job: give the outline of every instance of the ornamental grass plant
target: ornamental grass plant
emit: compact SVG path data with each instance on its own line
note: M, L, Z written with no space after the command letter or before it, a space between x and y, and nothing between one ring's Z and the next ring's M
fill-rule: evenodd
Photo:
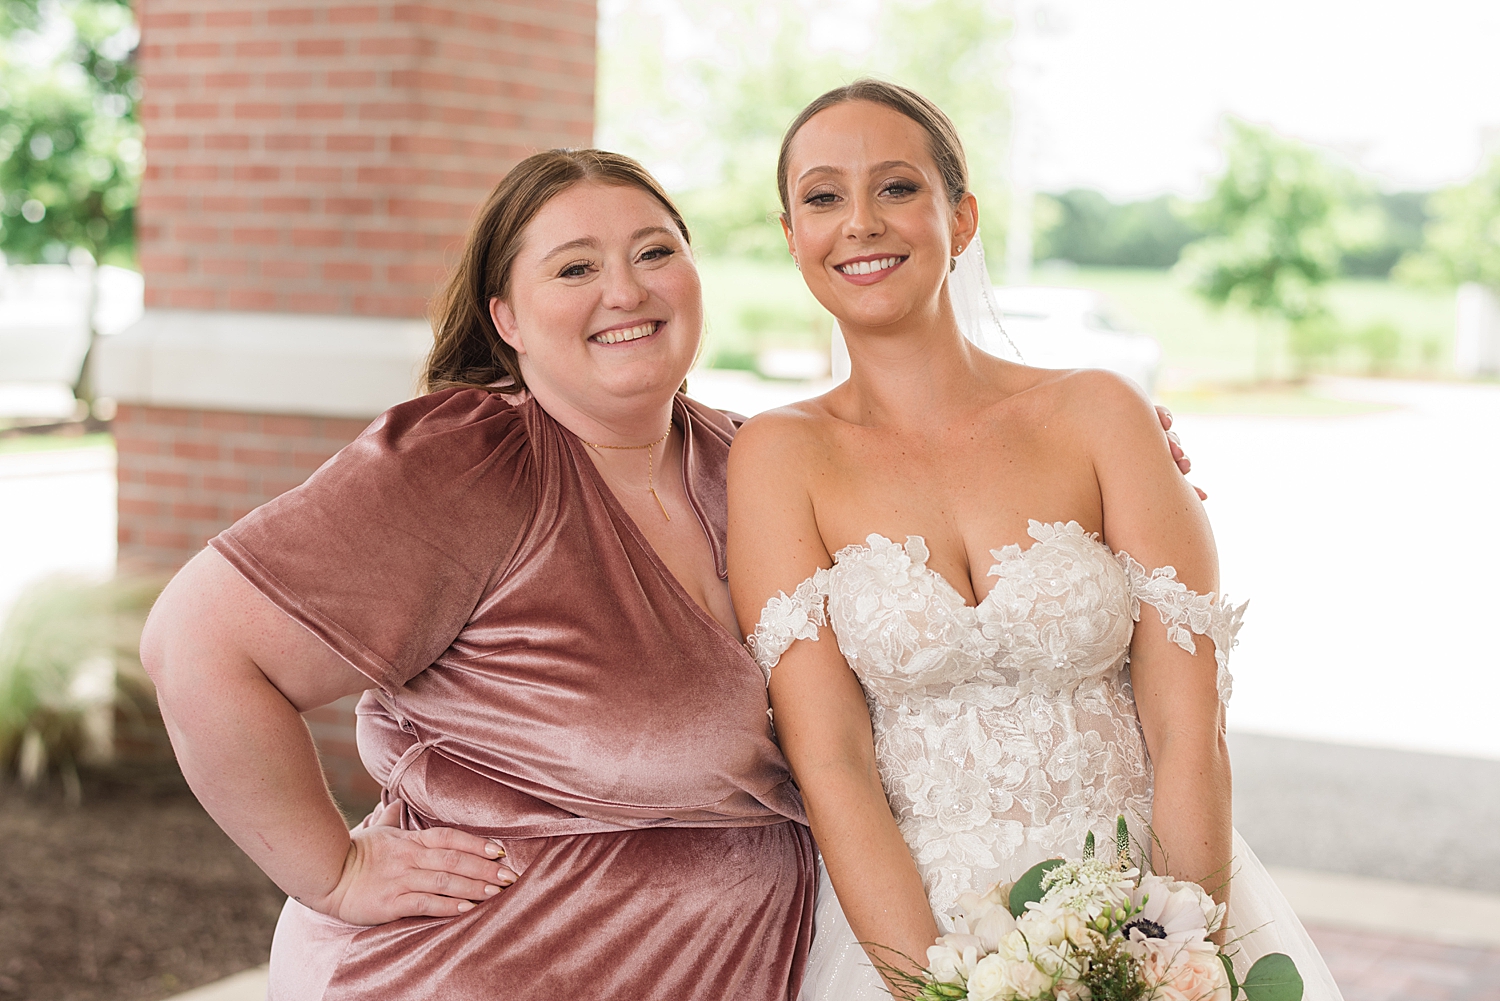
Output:
M135 578L99 582L72 576L56 576L33 584L14 605L0 628L0 776L30 790L54 777L61 782L67 800L76 803L81 796L79 767L109 761L111 754L116 713L143 715L155 712L154 691L140 663L138 649L144 619L162 586L161 581Z

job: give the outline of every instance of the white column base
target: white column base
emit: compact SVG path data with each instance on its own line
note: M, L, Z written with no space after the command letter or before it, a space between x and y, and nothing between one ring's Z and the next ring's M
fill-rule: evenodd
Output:
M125 331L99 340L94 365L95 393L122 402L167 407L368 419L418 394L423 364L433 338L426 320L298 314L173 310L151 310Z
M1471 377L1491 375L1500 375L1500 298L1493 289L1474 283L1465 283L1457 290L1457 317L1455 343L1455 369L1458 375Z

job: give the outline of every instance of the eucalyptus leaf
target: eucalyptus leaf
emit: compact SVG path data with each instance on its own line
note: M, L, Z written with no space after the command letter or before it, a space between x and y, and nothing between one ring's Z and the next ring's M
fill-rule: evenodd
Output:
M1301 1001L1304 991L1303 981L1293 961L1286 954L1272 953L1262 957L1252 965L1242 985L1247 1001Z
M1224 967L1230 987L1229 998L1233 1001L1240 995L1240 985L1236 977L1231 957L1220 952L1219 957Z
M1028 902L1039 902L1043 896L1042 881L1047 872L1065 863L1063 859L1050 859L1037 864L1029 869L1017 880L1010 893L1009 906L1012 915L1018 918L1024 914Z

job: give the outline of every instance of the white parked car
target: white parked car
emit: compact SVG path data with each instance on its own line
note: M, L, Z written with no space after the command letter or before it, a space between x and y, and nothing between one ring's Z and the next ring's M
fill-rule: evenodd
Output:
M1046 368L1104 368L1131 378L1147 392L1152 392L1161 361L1161 347L1154 338L1131 329L1113 313L1105 296L1092 290L1060 287L1014 286L995 288L994 292L1005 329L1028 365Z

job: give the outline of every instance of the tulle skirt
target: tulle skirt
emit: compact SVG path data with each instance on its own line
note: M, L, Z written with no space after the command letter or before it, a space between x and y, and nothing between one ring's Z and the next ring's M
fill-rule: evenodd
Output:
M1262 955L1279 952L1288 955L1295 963L1305 983L1304 1001L1343 1001L1339 990L1312 940L1263 865L1236 831L1233 837L1233 871L1227 925L1236 949L1235 968L1241 976ZM814 939L799 1001L889 1001L890 996L846 920L825 870L820 863Z

